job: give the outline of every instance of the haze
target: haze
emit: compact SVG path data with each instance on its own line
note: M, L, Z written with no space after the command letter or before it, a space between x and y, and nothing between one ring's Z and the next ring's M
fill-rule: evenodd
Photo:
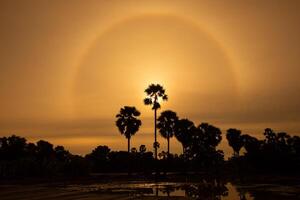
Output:
M300 135L300 82L299 78L300 26L300 2L272 0L260 1L80 1L20 1L0 1L0 136L15 134L25 137L32 141L44 139L55 144L62 144L73 153L86 154L98 145L105 144L116 150L126 150L127 143L114 124L116 114L123 105L134 105L141 111L143 124L141 129L132 140L132 146L147 145L148 149L152 149L153 137L153 112L143 104L144 90L150 83L159 83L165 86L170 101L162 103L162 110L172 109L182 118L188 118L197 123L208 122L221 128L223 132L230 127L238 128L247 134L262 135L264 128L270 127L278 131L286 131L293 135ZM171 148L172 152L181 152L180 146L173 138ZM227 142L223 134L223 141L220 147L230 154L226 147ZM163 144L160 150L164 150L166 141L159 137L159 142Z

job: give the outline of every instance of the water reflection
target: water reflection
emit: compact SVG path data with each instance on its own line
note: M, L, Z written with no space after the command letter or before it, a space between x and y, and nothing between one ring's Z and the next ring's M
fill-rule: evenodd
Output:
M186 197L199 200L205 199L208 200L220 200L222 196L228 196L228 188L223 184L215 182L211 183L203 181L204 182L199 183L187 184L188 183L180 184L174 184L176 185L168 184L157 184L154 189L155 196L169 196L167 197L175 196L179 196Z
M80 184L73 184L61 182L60 183L34 184L24 184L0 185L0 192L1 200L24 199L43 199L47 196L47 199L58 199L62 200L77 199L83 199L90 200L94 199L109 200L153 200L173 199L180 200L185 200L189 199L200 200L264 200L268 199L277 200L287 199L290 200L300 200L300 181L293 182L275 183L254 182L247 184L243 183L242 185L238 182L233 182L234 184L227 182L206 181L194 182L148 182L144 181L122 182L112 181L114 182L104 183L80 182Z
M285 199L300 199L300 184L286 186L273 184L260 184L238 185L234 185L229 182L205 181L201 181L196 183L178 182L129 182L131 183L125 182L85 185L69 185L64 189L74 191L79 191L85 193L101 195L128 195L134 199L143 199L144 196L147 199L162 199L159 197L167 197L163 199L179 199L210 200L261 200L270 199L274 200Z
M228 188L223 184L214 182L212 183L202 182L204 183L189 185L184 186L183 188L187 197L190 197L194 199L200 200L204 199L211 200L220 200L222 196L227 196L228 194Z
M241 189L237 190L235 186L230 183L223 183L215 181L212 182L202 181L197 183L188 183L166 182L155 183L151 182L145 183L122 183L100 184L80 186L68 186L69 189L73 191L75 190L79 190L87 192L91 192L116 194L121 194L128 193L129 196L141 198L139 197L182 197L179 199L212 200L252 200L249 194L242 190Z

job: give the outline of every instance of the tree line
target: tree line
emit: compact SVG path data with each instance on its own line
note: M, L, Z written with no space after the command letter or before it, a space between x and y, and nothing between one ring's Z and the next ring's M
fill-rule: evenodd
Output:
M31 177L68 176L78 176L87 175L92 172L102 173L115 172L126 172L139 173L145 175L151 175L157 167L160 173L175 172L179 172L183 173L190 172L212 173L221 176L225 173L236 173L240 170L246 174L253 172L260 172L267 173L271 172L283 174L299 172L300 162L300 136L291 136L285 133L276 133L271 129L266 129L264 133L264 138L260 140L252 136L245 134L236 129L231 129L227 130L226 137L235 154L227 161L224 160L224 156L222 151L216 149L217 144L221 141L221 134L217 128L211 125L203 123L197 127L193 126L187 130L191 131L189 137L185 138L183 144L184 149L183 153L179 155L161 151L158 155L158 160L156 160L153 152L147 150L145 145L141 145L138 149L134 147L127 151L112 151L108 146L102 145L98 146L90 153L84 156L74 155L72 154L62 146L55 146L48 142L43 140L33 143L29 142L24 138L15 135L0 138L0 177L6 178L27 176ZM244 148L245 153L239 156L239 151ZM215 133L214 137L209 133Z
M220 129L208 123L203 123L196 125L190 119L180 119L174 111L170 110L163 111L157 119L157 112L161 107L160 102L167 101L168 97L164 88L158 84L151 84L145 89L146 97L144 100L144 105L150 105L154 113L154 141L153 145L154 151L154 159L157 160L157 151L160 145L157 139L157 128L163 138L167 139L167 152L165 157L170 157L170 139L174 136L181 143L183 151L182 156L185 162L193 163L193 166L206 167L220 165L224 162L224 152L216 149L217 145L222 141L222 134ZM247 134L244 134L238 129L231 128L227 130L226 136L229 146L232 147L234 153L231 161L240 163L247 162L246 166L251 167L266 168L275 165L272 169L284 169L282 168L297 169L299 166L299 156L300 136L291 136L284 132L275 133L272 129L267 128L264 133L265 139L261 140ZM139 117L141 113L133 106L124 106L116 116L117 119L116 124L121 134L125 135L128 141L128 153L130 153L130 140L138 131L142 123ZM241 157L239 155L242 148L246 151L245 155ZM250 162L254 165L249 165Z
M234 155L227 161L224 160L224 151L216 149L222 138L222 131L217 127L208 123L201 123L197 125L191 120L184 118L182 119L177 116L176 112L169 110L163 111L157 118L157 110L161 108L160 102L166 101L168 98L163 87L157 84L152 84L145 90L146 96L144 100L145 105L150 105L154 113L154 140L153 144L154 152L147 150L145 145L141 144L139 148L131 147L130 142L131 138L137 133L143 122L139 119L141 113L133 106L124 106L116 116L116 125L121 134L124 135L127 140L128 147L127 151L112 151L108 146L102 145L98 146L90 153L84 156L74 155L72 154L62 146L56 146L46 141L41 140L36 143L27 142L25 138L14 135L0 138L0 177L45 176L71 176L86 175L92 172L104 173L109 172L125 172L140 173L145 175L149 175L155 171L159 173L176 172L198 172L211 173L216 175L224 173L247 172L245 173L256 172L296 172L300 165L300 136L291 136L284 132L275 133L271 128L266 128L263 134L264 138L260 139L241 132L240 130L232 128L227 130L226 136L229 146L233 149ZM182 154L172 154L170 150L170 139L174 136L182 144ZM157 139L157 128L163 138L167 140L167 151L158 152L159 146ZM242 148L245 154L240 154Z

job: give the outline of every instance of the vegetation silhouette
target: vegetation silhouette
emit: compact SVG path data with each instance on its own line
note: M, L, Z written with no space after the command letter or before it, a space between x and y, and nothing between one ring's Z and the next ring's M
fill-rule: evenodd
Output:
M192 138L192 135L196 128L193 122L187 119L181 119L177 121L175 135L176 139L182 144L183 150L183 155L187 154L186 153L185 151Z
M300 137L290 135L284 132L277 132L267 127L262 135L262 140L234 128L227 129L226 138L234 153L228 160L224 160L224 151L217 149L222 139L221 129L209 123L196 124L187 118L181 119L175 112L170 110L162 111L157 120L157 111L160 107L159 101L167 100L164 87L152 83L145 91L147 96L144 100L145 105L151 105L154 112L154 153L147 150L146 146L142 144L138 147L131 147L130 142L131 137L137 133L142 123L139 118L141 114L135 107L124 106L116 116L116 125L121 134L126 137L128 144L127 151L113 151L104 144L98 146L85 156L73 155L62 146L55 146L47 141L41 140L35 143L28 142L25 138L14 135L0 138L0 179L16 179L26 177L70 177L87 176L97 172L105 174L129 172L141 177L152 177L154 172L166 178L169 174L182 174L186 177L190 176L203 178L208 177L212 179L212 183L206 183L186 190L188 195L199 199L208 198L205 192L212 194L213 199L217 199L226 194L226 188L221 184L222 179L238 177L241 181L254 174L274 174L299 176L300 160ZM157 127L161 135L167 139L168 145L167 151L157 152L158 145L156 133ZM174 136L181 144L183 149L182 154L171 154L170 149L170 139ZM173 188L165 188L168 196ZM241 199L245 199L245 195L241 193Z
M212 172L216 174L218 170L216 167L221 168L224 160L224 156L223 151L215 149L220 142L222 138L220 129L214 126L207 123L202 123L193 129L191 136L188 141L185 151L185 156L188 160L192 162L192 169L197 170L201 169L203 170L217 170L217 171Z
M38 177L61 176L61 175L68 176L72 176L87 175L89 171L88 169L88 165L83 157L71 154L62 146L57 146L53 149L53 145L46 141L40 140L36 144L32 143L27 143L26 139L18 136L12 135L12 136L0 138L0 177L5 178L19 178L28 176L29 177Z
M157 149L159 148L159 144L157 141L157 121L156 123L157 117L157 110L161 108L160 101L166 101L168 100L168 96L165 94L165 90L161 85L157 84L150 84L145 90L145 92L147 96L144 100L144 104L152 106L152 110L154 110L154 145L153 143L155 159L157 160Z
M116 120L116 125L121 134L122 134L127 138L128 142L128 153L130 153L130 140L133 135L137 132L138 132L140 125L141 127L142 122L136 117L140 116L140 112L134 107L126 106L123 107L125 108L121 108L119 114L116 115L117 121Z
M162 172L199 172L216 176L225 177L227 173L234 176L241 175L237 172L241 171L244 175L259 174L286 174L299 175L300 159L300 136L291 136L286 133L281 132L277 133L270 129L266 129L264 133L264 138L260 140L252 136L245 134L240 135L243 141L244 154L237 157L235 155L227 161L224 158L223 152L216 149L221 140L221 130L207 123L203 123L195 127L191 121L179 120L177 122L190 122L184 124L189 124L188 129L176 129L175 135L182 135L183 132L188 134L188 139L182 140L185 148L184 152L180 155L168 153L163 151L159 154L158 169ZM12 136L0 138L0 177L4 178L37 177L62 176L78 176L87 175L93 172L101 173L122 172L128 172L130 157L131 171L134 173L149 175L156 170L155 158L152 152L147 151L146 146L142 144L138 149L133 147L130 152L126 151L113 151L107 146L98 146L90 153L83 157L78 155L73 155L62 146L58 146L54 147L51 143L41 140L36 143L27 142L26 139L18 136L12 135ZM180 134L176 132L181 130Z
M157 126L162 137L167 139L167 152L169 158L170 152L170 138L172 138L176 130L176 126L178 119L177 114L174 112L170 110L168 110L162 112L158 119L158 123Z
M244 144L243 141L243 137L241 135L241 131L236 129L230 128L232 129L228 129L227 132L226 137L228 141L229 146L232 147L234 154L234 156L238 157L239 155L239 153Z

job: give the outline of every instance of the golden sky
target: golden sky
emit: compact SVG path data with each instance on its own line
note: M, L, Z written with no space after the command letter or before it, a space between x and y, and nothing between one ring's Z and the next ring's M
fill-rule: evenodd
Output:
M109 1L75 0L32 1L28 0L0 1L0 136L16 134L32 140L45 139L56 144L64 145L74 153L86 153L99 144L106 144L113 148L126 150L126 141L114 125L115 115L123 105L134 105L142 112L143 127L132 140L133 146L145 144L151 149L153 138L153 113L150 108L143 105L144 89L151 83L160 83L165 87L169 98L168 102L162 104L162 109L173 109L181 117L193 119L196 124L203 122L209 122L225 130L230 127L242 129L246 133L260 135L267 126L279 131L285 130L291 134L300 134L300 81L299 77L300 27L300 1L262 0L194 1L145 1L113 0ZM180 145L173 139L171 149L176 152L180 152ZM161 150L165 149L165 140L158 138L162 146ZM219 148L224 148L226 140Z

